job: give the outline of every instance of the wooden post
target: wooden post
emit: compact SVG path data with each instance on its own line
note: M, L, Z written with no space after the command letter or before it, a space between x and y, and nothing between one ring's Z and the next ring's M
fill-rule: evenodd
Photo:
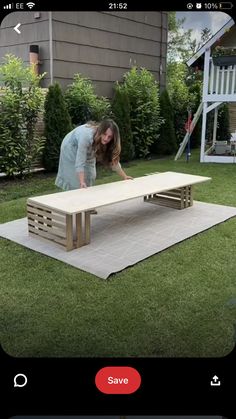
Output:
M189 192L190 196L189 201L189 206L193 206L193 185L190 185L189 188Z
M216 77L215 90L215 94L220 94L219 86L219 82L220 68L221 67L217 66L216 73Z
M231 71L229 66L226 71L226 92L225 92L227 95L230 94L229 87L230 75Z
M206 129L207 109L207 102L204 102L203 105L202 126L201 141L200 163L201 162L204 162L205 148L205 141Z
M210 94L213 94L214 89L215 73L215 67L213 63L211 56L210 58Z
M90 211L86 211L85 214L85 233L84 244L86 245L90 243L90 232L91 228L90 217Z
M210 56L210 48L207 48L205 52L204 61L204 67L203 88L203 107L202 126L201 143L201 147L200 162L204 162L205 148L206 124L206 121L207 115L206 111L207 107L207 99L208 91L209 85L208 87L209 81L209 76Z
M236 76L236 65L234 65L233 68L232 80L231 91L230 93L233 94L236 92L235 80Z
M214 113L214 118L213 133L213 145L215 144L216 140L217 126L218 112L218 108L215 108Z
M225 72L225 68L223 65L221 72L221 83L220 94L224 94L224 86Z
M210 58L210 48L207 48L205 53L204 60L204 66L203 83L203 102L205 102L207 101L207 97L209 88L209 76Z
M78 213L77 215L76 213L76 247L78 248L82 246L83 246L83 239L82 222L82 213Z
M66 250L68 251L72 250L74 246L73 243L73 216L69 214L66 214Z
M183 188L185 187L181 188L180 193L180 209L183 209L185 205L184 206L185 192L185 188Z

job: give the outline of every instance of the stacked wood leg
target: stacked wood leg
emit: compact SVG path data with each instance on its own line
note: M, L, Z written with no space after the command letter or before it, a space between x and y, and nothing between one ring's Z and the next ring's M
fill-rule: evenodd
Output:
M76 214L76 246L77 248L90 243L91 237L91 226L90 211L86 211L85 213L84 211L84 223L83 220L83 214L81 213Z
M182 209L187 208L193 205L193 194L192 185L188 185L188 186L159 193L145 196L144 199L145 202L151 203L164 206L171 207L177 209Z
M65 247L67 251L77 248L90 243L91 228L90 215L90 211L84 212L84 218L82 213L76 214L75 222L76 232L75 243L73 237L73 216L69 214L65 214L59 211L54 210L50 210L41 205L27 202L27 207L28 229L29 234L53 241Z
M44 207L36 204L28 203L27 206L28 230L30 234L44 238L55 242L65 247L68 251L73 249L74 246L73 241L73 230L72 215L67 215L60 212L54 211L56 210L51 211Z
M90 211L86 211L85 214L85 231L84 244L86 245L90 243L91 237L90 239L91 229L91 214L90 216L91 212Z

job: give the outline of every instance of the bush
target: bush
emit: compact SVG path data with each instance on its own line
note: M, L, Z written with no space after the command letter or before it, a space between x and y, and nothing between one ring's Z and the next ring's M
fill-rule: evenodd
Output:
M195 113L196 113L199 106L202 100L201 98L202 86L202 82L197 80L193 80L192 84L189 87L189 94L191 98L192 96L192 117L193 119ZM190 140L191 144L191 148L197 148L200 146L201 142L201 132L202 122L202 118L201 115L191 135Z
M216 139L219 141L229 141L230 137L231 139L230 126L230 121L228 104L225 104L219 109L218 114L217 134Z
M188 109L191 109L193 115L195 114L201 102L202 82L202 75L200 72L189 69L187 67L183 62L173 62L168 64L168 90L173 108L174 112L174 123L176 136L178 146L183 140L186 133L185 127L188 117ZM197 123L190 138L191 143L191 147L199 147L201 140L201 117Z
M118 85L118 82L115 87L115 91L114 96L112 103L113 118L119 127L121 139L121 161L127 161L131 160L134 156L134 150L131 126L130 115L130 106L128 97L125 89Z
M154 154L165 155L172 154L176 151L177 147L176 140L174 125L174 118L173 111L169 96L167 90L163 90L160 96L160 102L161 116L164 121L160 128L160 135L158 140L153 143L151 150Z
M111 106L110 102L107 98L103 97L99 97L95 96L95 99L93 104L91 108L91 119L95 121L100 121L105 118L111 118L112 116Z
M228 105L224 104L219 108L218 113L217 127L216 140L219 141L228 141L231 137L230 129L229 124L229 112ZM213 141L213 136L214 114L214 110L210 112L209 112L207 117L206 138L207 142L210 143Z
M94 88L91 81L79 74L74 75L74 81L68 88L65 93L65 98L68 110L71 117L72 122L75 126L83 124L90 120L98 121L104 118L111 116L111 107L108 99L103 97L99 98L94 92Z
M177 146L182 142L184 137L186 133L185 128L185 124L187 120L188 116L187 110L189 106L189 90L186 84L186 79L187 73L186 66L182 63L171 63L168 67L168 90L170 97L174 113L174 124L177 142Z
M130 104L130 112L131 126L133 137L133 141L135 152L135 157L139 158L145 157L149 154L151 145L158 137L159 128L161 124L159 98L159 87L152 74L144 68L139 69L134 67L124 75L124 88L128 96Z
M46 139L46 143L43 156L43 164L46 170L51 171L56 171L58 167L61 143L64 137L67 133L71 131L72 127L71 120L68 112L66 106L60 85L56 82L54 85L50 86L47 94L45 102L44 123L45 129L44 134Z
M201 115L198 120L192 133L190 139L191 144L191 148L198 148L201 144L201 139L202 121L202 115ZM194 113L193 111L193 117L196 112L197 111L196 109Z
M38 76L35 73L33 67L25 67L22 60L12 55L5 55L5 63L0 66L0 82L5 87L1 90L0 103L0 171L5 172L9 176L13 176L16 174L22 175L29 173L36 158L43 148L44 144L44 139L37 136L35 129L39 112L42 110L44 97L43 93L39 86L40 81L44 75Z

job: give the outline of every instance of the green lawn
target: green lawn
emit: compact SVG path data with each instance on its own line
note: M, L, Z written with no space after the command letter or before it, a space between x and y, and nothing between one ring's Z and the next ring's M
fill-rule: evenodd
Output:
M234 343L234 325L236 321L236 307L233 303L236 296L235 242L236 226L236 217L179 244L113 276L106 281L30 250L7 240L0 239L0 273L1 289L0 332L1 344L8 353L14 356L34 357L51 356L69 356L108 357L112 356L151 357L197 357L224 356L232 350ZM188 164L184 159L174 162L173 158L147 161L136 161L124 166L127 173L135 177L157 171L161 172L169 170L212 177L212 181L196 186L194 198L201 201L236 206L236 166L232 164L199 164L196 151ZM24 181L7 182L1 178L0 185L0 223L25 217L26 197L58 191L54 185L55 175L37 174ZM97 184L121 179L117 175L103 170L99 170Z

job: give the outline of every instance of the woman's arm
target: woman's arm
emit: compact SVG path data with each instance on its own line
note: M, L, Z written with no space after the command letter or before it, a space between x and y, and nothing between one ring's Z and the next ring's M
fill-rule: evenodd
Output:
M76 172L79 182L80 186L80 188L86 188L87 186L85 182L85 178L84 171L79 171L81 172Z
M124 180L133 179L133 177L127 175L122 168L120 164L121 163L119 163L115 165L111 165L112 170L117 172L118 175Z
M81 188L86 188L87 186L85 182L85 173L84 173L87 157L89 147L91 146L92 140L91 136L89 136L87 132L79 134L81 136L77 138L78 144L77 152L75 161L75 165L76 175L78 179L80 187Z

